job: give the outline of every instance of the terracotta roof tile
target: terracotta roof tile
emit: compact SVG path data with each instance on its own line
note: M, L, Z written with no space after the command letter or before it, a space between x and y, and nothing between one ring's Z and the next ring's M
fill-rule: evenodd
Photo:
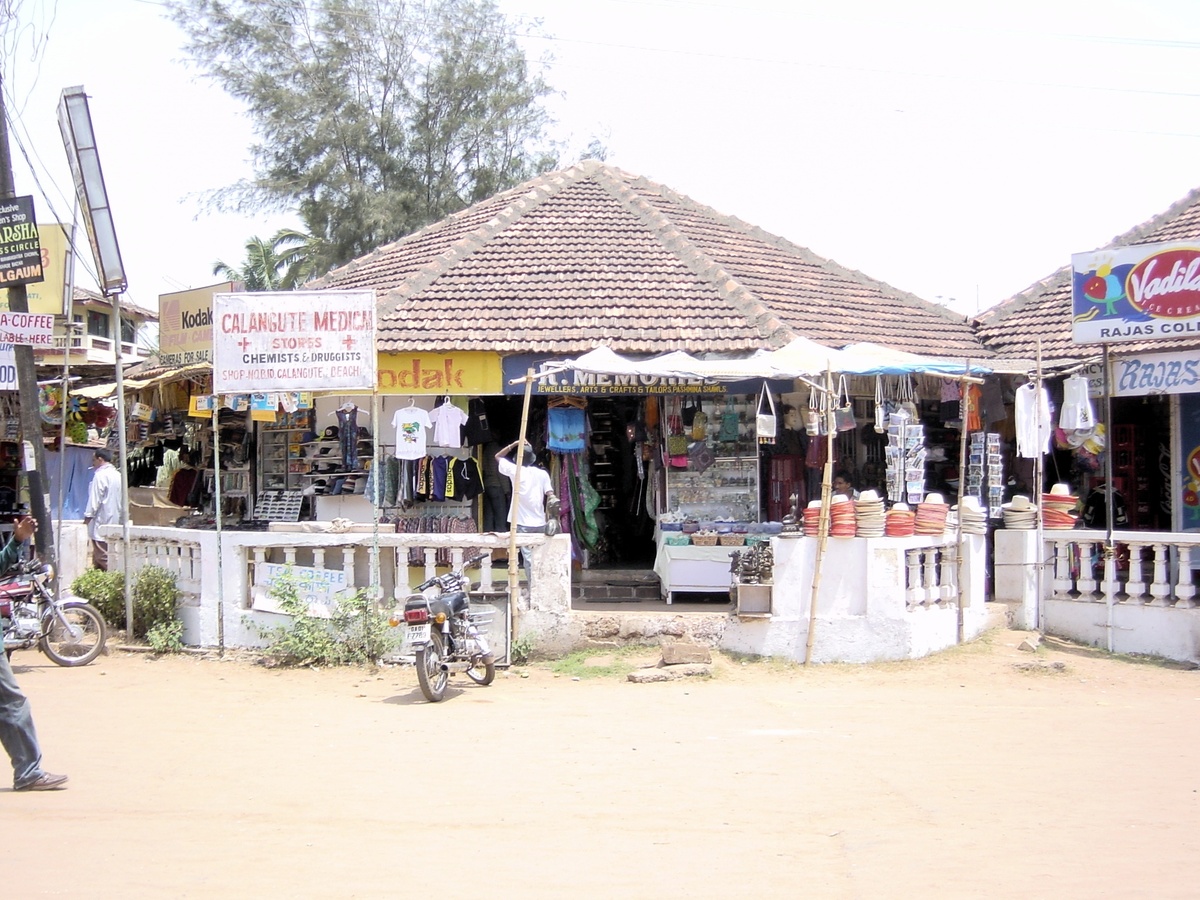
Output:
M387 351L471 350L576 353L604 342L622 352L694 351L729 352L781 345L800 334L834 347L865 340L930 354L986 356L965 319L697 203L658 184L594 161L541 177L493 197L331 272L310 287L336 289L371 287L379 295L379 347Z

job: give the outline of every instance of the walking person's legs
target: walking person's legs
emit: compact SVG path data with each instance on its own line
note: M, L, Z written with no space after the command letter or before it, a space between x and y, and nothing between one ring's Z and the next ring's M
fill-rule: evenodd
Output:
M59 787L67 780L66 776L49 775L40 769L41 753L28 699L19 689L6 654L0 653L0 742L10 757L14 773L14 790L41 790Z
M92 540L92 559L94 567L102 571L108 571L108 549L107 542L96 541Z

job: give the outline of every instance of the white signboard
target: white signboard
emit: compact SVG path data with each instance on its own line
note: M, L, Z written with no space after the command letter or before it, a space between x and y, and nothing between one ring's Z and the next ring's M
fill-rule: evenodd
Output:
M269 592L276 579L287 576L295 586L299 599L307 604L309 617L330 618L340 598L352 594L347 585L345 571L270 563L263 563L255 567L256 576L265 579L254 584L252 604L254 609L271 612L282 613L278 600Z
M1200 338L1200 245L1194 242L1164 242L1106 249L1072 255L1072 337L1076 343L1106 343L1177 338Z
M14 346L10 343L0 344L0 390L7 391L19 390L17 375Z
M53 334L54 318L53 314L25 313L0 311L0 343L18 344L49 348L53 346Z
M219 293L213 296L213 340L214 392L223 394L274 391L307 391L372 390L376 383L375 296L372 291Z
M1155 394L1169 394L1200 393L1200 358L1195 350L1168 353L1135 355L1111 360L1111 396L1141 396Z

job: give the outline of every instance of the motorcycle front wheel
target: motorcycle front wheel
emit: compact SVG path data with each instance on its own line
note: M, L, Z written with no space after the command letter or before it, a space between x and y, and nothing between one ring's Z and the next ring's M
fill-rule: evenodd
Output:
M416 651L415 662L420 688L428 701L437 702L443 699L448 680L448 673L441 669L444 656L444 642L442 634L433 630L430 635L430 642Z
M477 684L485 686L489 685L495 680L495 666L494 659L490 656L485 660L481 658L477 658L472 661L472 667L465 672L469 678Z
M106 640L106 626L102 616L96 609L85 603L67 603L61 608L61 615L72 628L66 627L58 617L52 617L45 634L39 641L39 648L56 664L67 667L83 666L93 661L103 651Z

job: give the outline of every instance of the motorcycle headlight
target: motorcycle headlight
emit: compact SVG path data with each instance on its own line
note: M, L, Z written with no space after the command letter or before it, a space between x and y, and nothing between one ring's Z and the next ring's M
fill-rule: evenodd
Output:
M42 568L42 572L46 579L52 582L55 578L56 572L53 564L47 563Z

